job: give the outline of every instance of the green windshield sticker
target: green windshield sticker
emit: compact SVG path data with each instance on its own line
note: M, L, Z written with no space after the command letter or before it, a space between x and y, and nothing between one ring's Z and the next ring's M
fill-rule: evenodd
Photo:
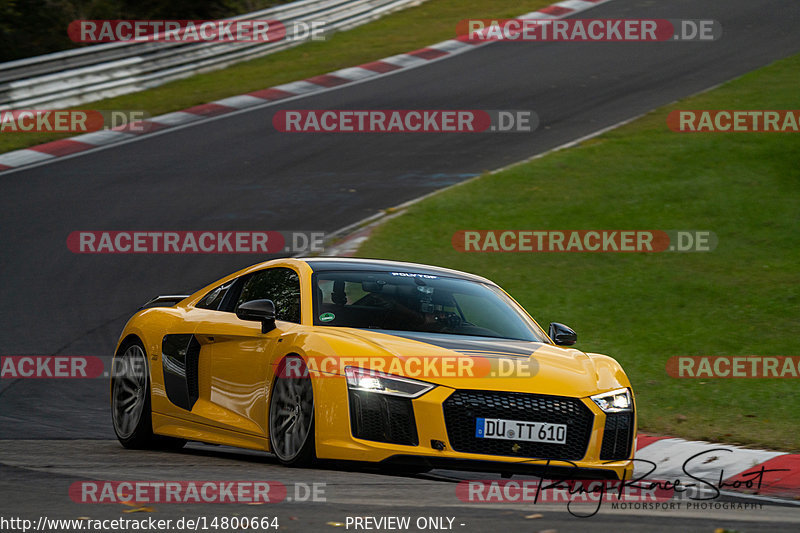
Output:
M319 320L322 322L329 322L335 319L335 315L333 313L327 312L329 313L324 313L320 315L319 316Z

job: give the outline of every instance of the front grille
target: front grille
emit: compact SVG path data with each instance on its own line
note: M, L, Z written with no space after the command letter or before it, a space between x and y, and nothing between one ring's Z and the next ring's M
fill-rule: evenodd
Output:
M406 445L418 445L418 439L414 414L412 403L410 399L376 393L361 391L349 391L350 416L352 433L354 437L367 440Z
M451 446L459 452L544 459L579 460L585 456L595 415L579 399L555 396L506 392L456 390L443 404L446 427ZM543 422L567 425L566 444L560 444L504 440L476 437L476 418L493 418L534 422Z
M607 413L605 426L600 455L600 460L624 460L629 457L631 450L633 427L633 412L623 412L621 413Z

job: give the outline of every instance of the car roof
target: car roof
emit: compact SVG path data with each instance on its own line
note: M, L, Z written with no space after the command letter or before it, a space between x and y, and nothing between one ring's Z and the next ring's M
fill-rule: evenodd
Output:
M496 285L494 282L480 276L456 270L435 266L406 262L384 260L336 257L311 257L297 259L309 265L314 272L337 271L347 270L354 271L386 271L439 276L455 278Z

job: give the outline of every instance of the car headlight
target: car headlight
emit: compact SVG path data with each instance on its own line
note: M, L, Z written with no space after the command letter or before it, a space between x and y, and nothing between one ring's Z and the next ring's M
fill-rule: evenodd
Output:
M628 388L624 388L591 396L591 398L605 413L622 412L628 412L633 410L633 404L631 394Z
M381 372L349 366L345 368L345 374L349 391L350 390L364 391L411 398L415 398L433 389L435 385L417 380L386 374Z

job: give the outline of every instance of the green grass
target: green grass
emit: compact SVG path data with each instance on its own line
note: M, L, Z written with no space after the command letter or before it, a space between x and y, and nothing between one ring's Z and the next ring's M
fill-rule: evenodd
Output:
M797 379L699 380L669 378L664 369L670 355L799 355L800 330L800 133L679 134L668 130L665 119L671 109L799 109L800 55L758 70L714 90L661 109L574 148L560 151L442 192L410 207L407 212L379 227L357 255L430 263L482 274L501 284L545 326L552 320L567 323L579 332L579 349L610 354L623 364L637 392L641 430L692 438L800 451L800 383ZM451 246L452 233L464 229L556 229L664 229L711 230L720 238L714 252L638 254L457 253Z
M183 109L226 97L254 91L289 82L380 59L392 55L411 51L456 36L456 25L461 20L469 18L510 18L550 5L553 0L430 0L421 5L401 11L348 31L334 34L325 41L307 43L297 47L229 67L225 69L180 80L149 90L78 106L75 109L120 110L144 110L152 116ZM0 135L0 153L72 136L67 134L5 132Z

